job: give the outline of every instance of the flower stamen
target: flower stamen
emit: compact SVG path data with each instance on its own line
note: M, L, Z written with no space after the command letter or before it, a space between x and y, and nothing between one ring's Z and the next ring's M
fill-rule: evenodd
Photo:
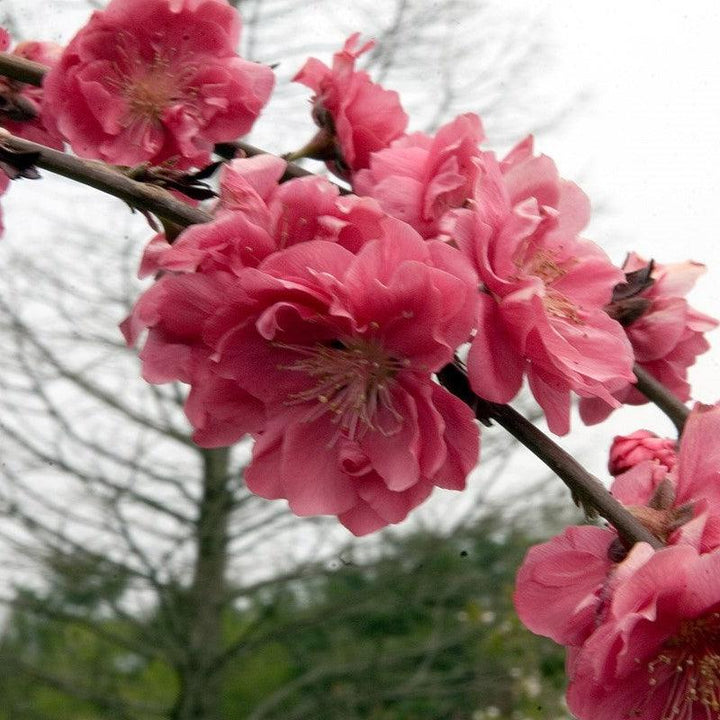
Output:
M291 351L301 356L294 362L280 366L280 369L303 373L307 376L310 386L306 389L289 395L284 404L293 405L309 403L313 405L306 419L310 421L326 413L334 415L332 421L338 425L344 435L350 439L359 437L369 430L387 435L393 433L396 423L403 419L393 405L393 381L398 372L407 367L408 361L392 357L376 342L353 338L348 340L309 346L280 343L274 343L275 347ZM380 418L382 409L388 411L391 419L389 428Z
M127 112L123 122L126 127L135 122L148 123L157 125L161 122L164 110L175 103L180 103L191 108L196 95L196 89L192 87L192 80L198 69L197 64L175 57L172 62L162 49L154 48L149 62L141 56L131 37L122 35L119 38L118 59L114 64L115 76L108 79L108 85L116 88L123 96L127 104Z
M696 703L700 703L700 709L709 720L720 720L720 613L715 612L708 616L683 622L675 635L664 644L662 652L648 664L648 683L650 690L646 703L661 687L668 695L659 720L693 720Z

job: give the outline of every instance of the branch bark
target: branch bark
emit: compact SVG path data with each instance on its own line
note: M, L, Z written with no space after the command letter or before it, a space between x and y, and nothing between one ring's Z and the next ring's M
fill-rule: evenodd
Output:
M673 423L678 431L678 435L682 434L684 426L690 411L671 391L640 366L635 364L633 371L637 379L636 388L660 409Z
M41 86L44 77L48 70L47 66L21 57L10 53L0 52L0 75L4 75L14 80L36 86Z
M197 521L196 536L197 553L187 605L186 628L186 652L182 667L178 668L180 689L176 704L170 715L171 720L222 720L221 702L223 673L218 670L218 659L223 655L222 621L224 608L228 598L226 585L228 528L229 518L232 511L232 493L229 487L229 448L202 450L204 469L204 488Z
M208 213L176 199L167 192L160 188L132 180L120 172L100 162L84 160L30 141L16 137L1 129L0 134L0 144L8 149L22 153L39 153L36 166L92 187L123 200L132 207L151 212L161 218L183 227L193 224L208 222L213 218Z
M571 456L525 418L508 405L494 403L481 399L471 390L466 374L453 363L444 367L438 374L441 384L472 408L480 421L495 420L546 464L570 489L574 497L585 506L593 508L614 526L627 546L631 546L637 542L646 542L657 549L664 545L611 495L598 479L588 472Z

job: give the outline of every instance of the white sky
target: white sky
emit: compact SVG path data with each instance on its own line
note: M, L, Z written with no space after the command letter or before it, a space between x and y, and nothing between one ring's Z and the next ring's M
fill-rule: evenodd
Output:
M542 138L543 144L567 172L588 176L585 184L591 197L597 195L610 216L602 226L603 233L614 238L620 248L631 241L650 250L661 247L668 253L698 252L704 255L715 244L720 208L717 197L720 186L720 125L717 114L720 109L720 43L720 3L697 0L687 3L638 0L629 3L610 0L600 3L562 1L548 5L548 28L552 35L557 64L554 92L586 90L592 94L590 104L571 115L569 122L553 138Z
M601 211L587 235L602 245L617 263L629 249L664 263L691 259L706 263L708 270L691 296L692 304L709 315L720 315L720 3L702 0L683 3L664 0L606 0L594 3L562 0L547 4L546 29L551 39L554 70L548 78L555 93L589 92L589 101L571 113L559 131L538 136L538 147L554 157L563 174L578 181ZM596 473L603 470L606 449L613 433L628 433L641 426L671 434L671 426L652 411L629 409L615 413L610 423L580 433L568 444L594 446L591 464ZM714 348L700 359L691 372L696 398L710 403L720 399L720 340L717 331L708 336Z

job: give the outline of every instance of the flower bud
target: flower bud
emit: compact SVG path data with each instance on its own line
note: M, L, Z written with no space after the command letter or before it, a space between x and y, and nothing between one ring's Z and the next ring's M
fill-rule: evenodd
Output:
M670 472L676 463L676 442L667 438L662 438L647 430L639 430L627 436L615 436L609 454L608 469L611 475L616 476L647 460L656 460Z

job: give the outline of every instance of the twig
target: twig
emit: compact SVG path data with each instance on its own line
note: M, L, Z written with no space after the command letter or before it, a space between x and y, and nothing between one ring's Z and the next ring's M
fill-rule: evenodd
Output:
M0 74L18 81L37 86L41 86L43 78L48 69L45 65L8 53L0 52Z
M84 160L24 139L18 138L0 128L0 145L20 153L39 153L35 163L38 167L90 186L121 199L133 207L151 212L159 217L184 227L191 224L209 222L213 217L205 212L176 199L163 189L147 184L132 180L120 172L100 162Z
M438 374L441 384L471 407L480 421L494 420L509 432L547 465L570 489L574 496L594 509L614 526L627 546L631 546L637 542L646 542L657 549L664 545L643 526L640 522L611 495L598 479L584 469L576 460L519 413L509 406L486 401L480 398L471 390L466 374L457 365L451 364L444 367Z
M237 151L239 151L247 157L269 154L266 150L257 147L243 141L235 141L231 142L221 143L215 145L214 150L216 154L228 160L234 158ZM279 182L285 182L292 179L313 176L316 174L292 162L287 161L286 169ZM341 194L349 194L349 190L338 185Z
M633 371L637 379L636 388L652 402L672 421L681 436L690 410L664 385L639 365L635 364Z

